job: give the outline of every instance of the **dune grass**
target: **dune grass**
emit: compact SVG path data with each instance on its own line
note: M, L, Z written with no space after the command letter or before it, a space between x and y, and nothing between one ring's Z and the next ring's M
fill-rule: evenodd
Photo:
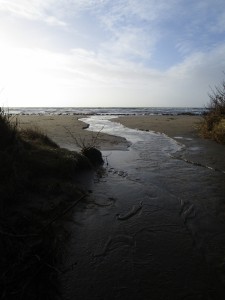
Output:
M214 140L219 143L224 144L225 144L225 81L223 81L218 87L217 85L213 91L213 88L210 94L209 92L209 103L207 107L207 111L209 111L203 116L204 120L200 126L200 132L203 137L206 138Z
M58 278L63 270L59 267L66 249L65 244L70 234L68 228L70 220L70 213L77 202L85 197L85 192L79 189L74 182L74 175L79 176L80 170L91 170L91 165L88 159L83 155L60 148L44 134L36 129L19 130L17 121L11 122L11 117L1 109L0 114L0 228L0 299L60 299L60 287Z

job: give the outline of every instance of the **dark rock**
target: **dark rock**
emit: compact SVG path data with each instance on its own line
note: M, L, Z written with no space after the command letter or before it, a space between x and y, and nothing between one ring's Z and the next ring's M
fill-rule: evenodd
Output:
M96 166L97 165L102 165L104 162L104 160L103 160L101 151L100 151L97 149L93 147L89 147L91 148L85 148L82 150L82 154L88 158L92 164Z
M90 125L89 124L85 124L82 128L83 129L88 129Z

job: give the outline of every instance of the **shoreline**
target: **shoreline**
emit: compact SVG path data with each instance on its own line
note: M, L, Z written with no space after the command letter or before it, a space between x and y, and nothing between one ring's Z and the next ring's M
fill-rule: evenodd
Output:
M62 148L66 148L72 151L80 151L83 146L92 145L92 143L101 150L126 150L129 144L124 138L110 135L100 132L99 134L86 130L90 125L80 120L86 116L80 115L73 116L67 115L19 115L17 117L19 128L23 129L30 128L37 128L47 135ZM95 139L98 134L97 140L95 143Z
M225 146L217 143L214 141L202 138L198 131L198 127L200 123L203 119L201 116L192 116L184 115L182 116L147 116L125 117L121 117L113 119L114 122L118 122L127 127L140 130L147 131L152 131L157 133L164 134L171 138L175 140L180 144L184 145L186 147L179 153L177 153L179 158L186 160L192 163L197 164L220 171L224 173L225 171Z
M88 184L88 177L82 173L82 168L71 174L77 153L67 150L80 150L75 139L86 143L92 140L96 133L85 130L89 125L71 116L19 116L18 121L19 128L37 128L47 135L55 142L68 149L49 148L41 144L32 148L32 144L21 153L26 155L26 159L18 159L18 170L14 170L16 165L13 160L11 176L16 176L16 195L22 200L10 207L10 213L6 224L10 228L16 228L16 236L26 236L26 240L30 243L30 234L33 242L33 234L38 237L35 245L41 245L41 253L38 248L31 248L32 253L37 253L40 259L25 261L26 271L24 278L19 275L25 268L21 259L14 281L20 284L29 281L30 276L39 265L44 266L45 277L40 276L37 281L33 280L31 288L36 289L43 283L42 291L52 293L56 291L46 279L53 278L57 284L61 279L58 272L54 268L67 270L67 265L61 260L63 255L69 251L66 247L71 228L71 222L76 204L90 195L95 195ZM132 117L122 117L111 120L132 128L132 126L141 130L152 130L158 126L157 132L169 135L181 143L185 143L186 147L179 157L190 157L190 160L202 161L206 165L214 163L221 165L220 159L224 156L224 146L199 138L197 133L197 129L194 125L197 118L188 120L183 115L179 120L173 116L165 116L159 120L151 117L140 117L136 118ZM99 138L100 149L123 150L127 149L128 142L123 138L100 133ZM118 182L124 183L120 180L113 183L109 181L109 185L118 193L123 192ZM27 248L15 243L14 249L20 249L20 257L25 257ZM105 200L102 196L102 191L108 187L103 180L98 198ZM5 234L8 250L12 244L12 237ZM109 188L108 200L116 199ZM189 178L184 166L182 170L188 184ZM13 254L17 263L17 251L12 250ZM210 176L223 180L223 177L216 177L213 171ZM104 209L108 206L111 214L112 205L103 205ZM183 183L178 180L177 187L183 187ZM138 182L138 194L133 195L139 197L140 186ZM12 188L9 180L8 190ZM22 222L20 217L27 216ZM89 218L92 228L93 219ZM212 144L212 153L208 152ZM8 200L8 191L4 196ZM53 268L47 268L50 264ZM156 174L152 173L153 179ZM44 265L45 261L49 264Z
M90 142L93 137L93 133L91 131L87 131L89 124L85 123L81 119L86 117L83 115L19 115L15 117L18 121L19 127L23 129L30 128L38 128L46 134L62 147L68 147L69 150L78 150L79 148L72 135L76 136L77 140L82 139ZM196 128L191 125L201 121L203 117L197 116L181 115L177 116L171 115L133 116L133 114L128 116L115 116L111 121L120 123L125 126L134 129L146 131L153 131L157 133L163 133L170 137L178 140L181 136L185 138L192 136L197 137L198 134ZM99 138L99 147L103 150L123 150L125 145L127 148L128 144L124 138L103 133L100 133Z
M158 133L165 134L179 143L185 146L183 152L179 154L180 157L211 168L225 171L225 149L224 145L219 144L213 141L201 138L198 132L198 125L202 120L202 116L178 115L180 116L169 115L135 116L119 116L111 120L114 122L118 122L127 127L145 131L153 131ZM84 129L88 128L88 124L81 121L84 116L82 115L77 116L61 115L46 115L44 116L33 115L17 116L20 128L36 127L45 133L61 147L74 151L80 151L82 145L91 144L97 133L92 132ZM127 150L129 144L124 138L110 135L104 133L100 133L97 140L97 147L101 150Z

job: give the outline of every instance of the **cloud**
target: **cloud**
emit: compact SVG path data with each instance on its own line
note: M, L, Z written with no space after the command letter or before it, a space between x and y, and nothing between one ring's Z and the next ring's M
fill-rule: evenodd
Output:
M46 23L50 24L49 25L55 26L59 26L66 27L67 26L66 22L61 21L55 17L53 16L49 16L45 18Z
M5 93L10 101L19 105L25 101L30 104L30 99L37 101L38 105L54 105L53 100L57 101L57 105L75 105L74 99L76 99L76 105L85 106L95 105L106 106L125 105L134 106L204 106L207 101L207 94L209 87L219 83L223 76L222 72L225 68L224 54L225 50L225 44L208 53L199 52L191 55L182 62L172 67L166 71L160 71L144 66L140 64L117 59L110 60L94 52L76 48L65 54L38 49L5 49L5 52L0 52L0 78L1 82L5 82L6 89ZM6 60L6 52L8 56Z
M209 0L193 2L188 3L183 0L172 0L168 1L164 0L144 0L140 1L136 0L31 0L0 0L0 10L4 11L28 20L41 21L51 26L59 26L68 30L67 32L76 32L76 36L80 34L81 45L87 44L87 48L93 47L102 53L105 53L112 56L129 60L139 60L142 62L150 62L157 50L158 44L162 45L162 41L170 37L171 41L176 47L174 48L182 57L193 52L202 47L210 47L209 38L210 33L221 32L225 30L224 16L225 12L225 8L222 0L217 0L213 2ZM92 42L91 46L90 38Z
M189 2L185 5L181 1L182 5L183 12L181 12L181 16L177 18L179 26L176 30L177 36L176 47L180 54L186 55L198 51L204 51L213 50L214 47L224 41L224 37L222 35L225 31L225 24L224 20L225 14L225 10L224 1L220 0L217 0L214 2L210 0L200 0L196 2Z
M12 13L12 14L20 16L25 18L32 19L37 19L41 17L43 10L43 9L45 6L43 3L31 0L32 1L27 0L23 0L19 2L15 0L9 1L5 0L1 0L0 3L0 10Z
M77 28L81 29L84 40L91 35L94 40L99 42L97 46L101 51L120 58L127 56L127 59L134 59L149 60L161 35L159 30L155 23L157 23L165 18L171 17L173 11L175 0L171 0L169 5L168 1L162 0L157 1L149 0L138 1L136 0L117 0L115 1L107 0L12 0L0 0L0 10L13 14L13 15L33 21L41 21L52 26L61 26L73 31ZM97 27L98 29L92 35L93 27ZM91 24L89 24L89 17L91 16ZM81 24L77 24L80 20Z
M115 56L133 59L149 60L151 57L157 43L160 39L162 35L159 24L163 20L172 17L173 8L176 1L171 1L168 5L168 1L160 0L156 2L151 0L146 1L126 0L119 0L111 2L107 9L105 8L104 13L100 12L98 16L101 23L105 30L107 30L110 34L110 38L102 43L102 50Z
M61 20L58 19L57 16L54 16L54 12L51 12L51 8L54 7L54 1L52 0L48 0L44 1L40 0L34 1L36 0L22 0L18 1L14 0L9 1L5 0L0 0L0 10L6 12L7 12L18 17L23 18L30 20L36 20L34 21L40 20L47 23L51 25L64 26L65 26L66 23Z
M151 35L141 28L130 26L132 27L127 27L117 31L112 37L101 45L100 50L105 53L111 56L117 57L124 58L128 60L137 59L142 60L146 60L150 59L153 50L157 39L156 35L153 34Z
M218 33L220 34L225 32L225 11L223 10L222 9L219 15L218 13L218 15L215 22L212 24L210 24L210 28L209 28L210 30L213 34Z
M163 0L158 0L157 2L153 0L144 0L140 1L134 0L117 0L110 3L110 9L106 10L104 15L102 17L102 21L108 28L112 30L118 25L120 26L127 23L130 23L131 20L135 20L145 22L150 22L162 20L166 18L167 19L171 17L176 7L178 1L176 0L167 1Z
M13 0L0 0L0 9L5 11L9 11L14 14L22 15L25 17L31 17L40 16L44 13L45 14L49 11L59 14L59 8L62 12L62 14L75 14L80 11L91 10L101 14L104 10L108 17L113 16L114 20L117 21L125 16L133 18L133 17L137 17L140 19L149 21L157 19L159 16L166 15L168 11L179 1L175 0L171 0L168 5L168 1L162 0L154 1L156 0L142 0L141 2L136 0L117 0L113 1L109 0L19 0L21 1ZM111 11L108 15L107 11Z
M0 0L0 10L5 11L24 18L37 20L37 19L45 21L47 17L52 17L57 18L57 15L60 16L70 15L72 13L74 14L80 11L92 8L105 2L104 0L45 0L9 0L11 1L5 0Z
M95 105L129 104L129 100L138 105L181 105L188 103L203 105L209 85L217 84L225 70L224 59L225 48L221 35L225 29L224 17L225 11L224 2L220 0L201 0L197 1L171 0L141 0L39 0L0 0L0 11L31 21L31 30L27 30L24 36L25 44L21 38L19 45L23 45L23 48L3 49L1 38L0 61L0 82L7 82L11 88L10 92L10 98L31 99L57 98L60 104L60 98L71 104L74 98L85 99L87 105L91 103L91 99L95 99ZM13 26L9 25L10 30L3 35L6 40L10 40L7 36L8 32L12 32L11 40L15 41L23 36L23 32L12 29L18 18L13 18ZM39 37L38 42L32 43L30 33L34 30ZM156 70L161 61L166 62L166 67ZM41 21L49 26L44 33ZM62 30L58 30L55 26L60 26ZM220 39L215 38L220 34ZM155 69L151 67L154 63ZM4 25L4 19L1 24Z

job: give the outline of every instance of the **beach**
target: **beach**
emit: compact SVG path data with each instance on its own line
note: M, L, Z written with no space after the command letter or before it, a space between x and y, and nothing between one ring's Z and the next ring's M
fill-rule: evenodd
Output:
M213 141L204 139L199 136L198 127L201 121L203 120L201 116L178 115L180 116L166 115L138 116L123 116L111 120L115 122L118 122L127 127L144 131L152 131L164 134L174 139L179 143L185 146L186 151L181 154L185 156L185 159L220 170L225 170L225 162L224 145L221 145ZM78 120L85 116L55 115L23 115L17 116L20 129L21 128L38 128L45 133L61 147L78 151L85 145L90 145L94 142L96 147L97 147L101 150L127 150L129 144L124 138L110 135L100 132L99 134L83 129L88 128L88 124Z
M43 203L56 205L55 201L70 208L75 203L76 207L65 220L70 234L68 240L60 243L66 251L58 268L64 271L59 274L62 295L64 299L92 299L177 299L208 299L211 294L215 295L211 299L224 299L224 271L223 266L225 246L224 161L224 146L201 138L198 133L198 125L201 120L200 116L125 116L117 118L106 116L89 116L85 118L86 123L79 120L81 116L55 115L23 115L18 117L19 129L37 128L62 147L77 151L93 142L102 151L105 165L92 174L90 180L82 181L82 170L78 169L70 176L72 159L63 171L53 153L64 151L66 163L69 150L61 149L39 150L49 155L45 158L48 167L52 154L56 159L52 161L61 169L53 168L48 177L43 176L46 172L45 167L40 169L38 180L34 178L32 185L37 185L38 194L47 190ZM64 219L55 223L63 229ZM80 193L78 186L82 186L81 198L72 192ZM33 156L35 162L37 152L34 146ZM37 162L37 167L42 164L43 156ZM28 159L31 153L28 147L27 154ZM65 176L69 176L68 182L64 182ZM51 184L56 175L60 177Z
M130 128L142 130L147 131L149 130L165 134L185 146L182 156L189 161L216 169L225 171L225 146L217 143L215 141L204 139L200 136L198 128L203 119L201 116L179 115L181 116L133 116L121 117L114 120Z
M103 126L103 131L125 137L130 144L129 151L111 151L103 151L106 162L92 187L89 196L74 213L75 224L72 229L71 251L67 263L68 268L76 261L75 267L62 277L64 299L90 299L90 294L92 299L178 299L224 299L224 270L219 267L224 260L225 234L224 176L221 161L225 147L199 137L197 127L201 117L187 116L123 116L116 120L106 116L89 116L85 121L90 124L89 130L97 130ZM138 128L142 130L134 130L127 127Z
M57 143L61 146L77 149L79 148L74 139L73 136L79 141L84 140L89 144L95 135L89 131L83 130L89 127L87 124L79 120L85 116L53 115L25 115L17 117L19 123L19 127L23 129L26 128L38 128L45 133ZM198 129L198 124L202 121L202 117L198 116L135 116L124 116L112 119L112 121L121 123L123 125L130 128L146 131L152 131L165 134L172 138L179 140L183 136L183 142L187 141L185 138L199 138ZM98 137L99 146L102 150L109 149L115 150L124 148L127 144L123 139L117 136L113 136L102 133Z
M83 129L88 128L88 124L78 120L84 116L78 116L62 115L21 115L16 117L20 129L32 128L41 130L45 134L46 134L55 142L62 148L66 148L70 150L80 151L83 146L88 146L93 144L102 150L114 149L115 150L122 150L127 148L128 144L125 139L118 137L112 136L102 133L93 133Z
M172 138L179 137L197 137L198 133L197 129L199 124L202 120L202 116L191 116L181 115L177 116L155 115L150 116L128 116L120 117L114 120L128 127L135 129L143 130L145 131L150 130L156 132L163 133L167 135Z

